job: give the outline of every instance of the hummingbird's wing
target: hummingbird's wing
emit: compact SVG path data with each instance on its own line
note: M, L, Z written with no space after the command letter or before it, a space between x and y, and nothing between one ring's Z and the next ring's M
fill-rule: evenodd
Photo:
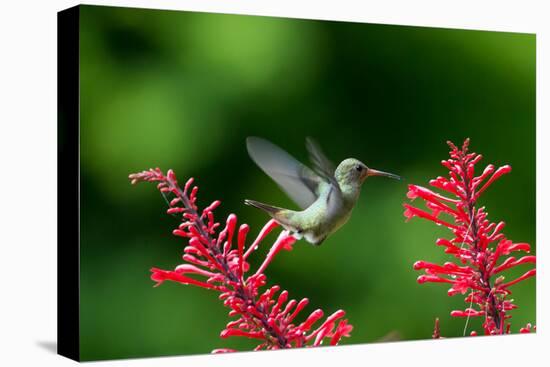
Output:
M331 183L325 197L327 208L327 216L332 218L334 212L341 210L343 202L342 201L343 199L340 187L335 177L335 166L323 153L318 143L312 137L306 137L306 146L309 153L311 162L316 173L318 173L326 182Z
M335 172L335 167L333 163L325 156L321 149L319 145L314 139L310 137L306 137L306 147L309 153L311 162L313 163L313 167L316 173L323 177L327 181L331 183L337 188L340 188L334 176Z
M281 148L264 139L257 137L247 137L247 149L250 156L255 163L281 187L294 202L304 209L311 205L315 201L319 195L319 185L327 181L301 163Z

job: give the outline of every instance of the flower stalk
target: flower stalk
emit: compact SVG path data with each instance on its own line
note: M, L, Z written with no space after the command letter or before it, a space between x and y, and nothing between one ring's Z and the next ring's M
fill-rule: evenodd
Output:
M497 180L504 175L511 172L511 168L508 164L497 169L489 164L479 176L475 176L475 166L483 159L481 155L469 152L469 139L465 140L461 150L449 141L450 158L441 162L449 171L448 177L438 177L430 181L431 186L442 191L442 195L419 185L409 185L407 197L412 200L419 198L423 200L427 210L421 209L409 204L404 204L405 210L404 214L408 221L414 217L426 219L449 229L453 235L452 239L441 238L436 240L436 245L443 247L446 253L451 255L460 263L448 262L440 265L424 261L417 261L412 268L416 270L424 270L425 274L419 276L417 280L420 284L428 282L451 284L448 295L467 294L465 301L470 306L465 309L452 311L451 316L455 317L474 318L478 317L483 319L482 327L486 335L506 334L510 332L510 311L517 307L509 297L512 293L509 287L535 275L536 256L530 254L530 245L526 243L514 243L502 233L505 223L501 222L496 223L489 221L485 207L478 207L479 197ZM523 264L533 264L533 268L528 270L518 278L505 282L505 277L502 272ZM509 256L513 252L522 252L527 254L521 257ZM529 323L521 332L534 330ZM439 330L439 320L435 326ZM439 337L439 331L433 335ZM478 335L474 330L471 335Z
M229 310L229 316L236 318L229 322L219 336L223 338L238 336L259 340L260 344L254 349L280 349L321 345L325 339L331 345L337 345L342 337L349 337L352 327L344 317L346 312L339 310L331 315L314 330L313 326L325 316L321 309L314 310L303 323L297 323L295 319L309 302L306 297L300 301L290 300L288 292L276 284L262 291L267 283L265 271L278 253L283 250L291 251L296 239L287 231L283 230L271 247L259 268L252 273L247 259L266 237L279 226L274 220L268 221L250 246L246 246L247 238L250 228L246 223L237 227L237 215L229 214L224 228L219 230L221 224L215 221L214 211L221 203L218 199L200 211L197 205L198 186L193 186L193 179L188 179L182 190L172 169L165 174L158 168L129 175L132 184L144 181L157 183L157 187L162 194L171 196L167 213L181 216L181 222L173 234L188 240L188 245L184 248L182 258L185 262L172 270L153 268L151 278L157 286L168 280L183 284L189 284L219 292L219 298ZM231 349L214 349L213 353L222 353L235 351Z

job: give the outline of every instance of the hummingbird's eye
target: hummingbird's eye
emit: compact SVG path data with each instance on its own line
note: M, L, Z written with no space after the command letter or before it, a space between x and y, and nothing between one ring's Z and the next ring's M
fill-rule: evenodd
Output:
M363 169L364 168L360 165L356 165L355 168L356 171L361 172Z

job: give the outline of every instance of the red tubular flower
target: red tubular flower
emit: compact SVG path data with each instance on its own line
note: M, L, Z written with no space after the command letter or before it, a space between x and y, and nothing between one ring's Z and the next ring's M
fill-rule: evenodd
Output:
M475 176L475 165L482 159L481 155L468 152L469 139L466 139L461 149L450 142L450 159L441 162L449 171L449 177L438 177L430 181L431 186L443 191L445 194L437 193L427 188L415 185L409 185L408 198L412 200L419 198L424 201L427 211L404 203L404 214L407 220L416 217L427 219L447 228L453 233L453 239L437 239L436 244L445 248L445 253L452 255L459 261L461 265L450 262L440 265L418 260L412 267L416 270L424 270L425 274L418 277L418 283L432 282L452 284L447 294L469 293L465 299L469 307L464 310L456 310L451 312L452 317L480 317L484 319L482 326L486 335L504 334L509 333L510 325L506 320L510 319L509 311L517 307L507 298L511 293L509 287L536 274L534 267L515 279L505 282L501 273L511 268L525 264L536 264L536 256L529 255L518 258L509 255L513 252L530 252L530 245L525 243L514 243L503 235L504 222L494 223L489 221L484 207L478 207L477 202L481 194L494 182L503 175L511 171L511 167L506 165L497 169L489 164L479 176ZM439 337L439 323L437 319L434 337ZM521 332L530 332L532 325L528 324ZM478 335L474 330L470 335Z
M227 218L225 227L219 232L220 223L215 222L213 211L220 205L220 201L215 201L201 211L196 204L198 187L191 188L194 179L189 179L182 189L178 184L175 174L171 169L165 174L158 168L129 175L132 184L143 181L156 182L161 193L172 195L167 213L181 215L182 221L178 228L173 231L174 236L188 238L188 244L184 249L183 259L185 263L177 266L174 271L151 268L151 279L158 285L167 280L185 284L189 284L220 292L219 299L230 309L229 316L237 318L227 324L220 336L224 338L232 336L241 336L262 341L255 349L278 349L321 345L326 338L330 345L337 345L342 337L349 337L352 327L344 318L346 312L339 310L331 315L314 330L313 326L322 319L324 312L319 309L312 312L301 324L293 321L309 302L305 297L302 301L288 300L288 292L284 290L278 294L280 288L277 284L261 292L267 283L264 271L281 250L291 250L296 240L289 232L283 230L272 246L260 267L249 275L250 266L247 259L266 236L279 225L272 219L266 224L252 244L246 248L246 241L250 226L243 224L237 230L237 218L233 213ZM213 353L233 352L233 349L215 349ZM235 247L233 240L237 232L237 242Z

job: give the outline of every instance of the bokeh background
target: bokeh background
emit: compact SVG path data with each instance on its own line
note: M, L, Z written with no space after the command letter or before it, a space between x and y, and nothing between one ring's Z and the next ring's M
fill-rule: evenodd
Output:
M246 197L286 207L296 207L247 156L244 139L251 134L266 137L307 163L304 137L313 135L335 162L355 156L372 167L403 175L404 183L376 177L368 180L351 220L318 249L300 241L292 252L282 252L266 271L271 284L280 284L294 296L310 298L309 312L319 306L328 313L344 308L355 330L342 344L376 342L390 332L398 332L403 340L430 338L435 317L440 317L443 336L463 336L464 320L449 317L450 310L466 307L462 296L447 297L445 284L417 284L412 264L418 259L441 262L449 258L433 243L438 236L448 235L445 230L418 219L405 224L402 205L406 200L407 182L426 185L430 178L447 174L439 162L447 157L446 139L460 143L469 136L473 150L484 154L483 164L512 164L513 172L500 180L480 199L494 221L506 220L506 233L513 241L535 243L535 35L184 12L81 6L81 279L81 353L84 360L204 353L223 346L248 351L257 343L240 338L220 339L218 335L228 321L227 311L211 291L167 282L155 289L148 273L152 266L169 269L179 264L184 241L170 235L178 220L165 214L166 204L153 185L130 186L127 175L150 167L173 168L181 180L192 175L200 185L199 198L203 205L220 198L224 204L216 212L221 222L232 211L256 233L267 219L263 213L242 204ZM520 307L511 313L514 333L527 322L535 322L535 279L515 285L513 297ZM467 330L481 330L479 320L472 319ZM260 250L255 258L256 264L264 257Z

